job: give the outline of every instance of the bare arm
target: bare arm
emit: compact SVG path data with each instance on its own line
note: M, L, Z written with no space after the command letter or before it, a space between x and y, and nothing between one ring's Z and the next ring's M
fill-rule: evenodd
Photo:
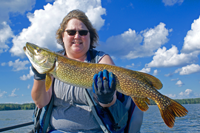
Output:
M51 98L52 94L52 85L50 88L46 93L45 86L45 80L35 80L34 78L34 82L33 87L31 93L32 98L38 108L41 108L47 105L49 102Z
M109 55L106 55L98 62L102 64L106 64L115 65L112 59ZM117 98L116 94L116 90L115 93L113 97L113 101L111 103L107 104L98 103L103 107L109 107L113 105L114 104L115 104Z

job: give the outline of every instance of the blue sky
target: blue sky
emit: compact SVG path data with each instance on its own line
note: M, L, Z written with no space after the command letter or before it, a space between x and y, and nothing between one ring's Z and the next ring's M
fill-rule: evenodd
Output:
M98 30L99 36L99 45L96 49L104 51L111 55L116 65L138 71L146 72L155 76L161 80L163 87L160 91L163 94L175 99L188 98L195 98L200 97L200 63L199 59L200 55L200 0L109 0L50 0L1 0L0 3L0 88L0 103L24 103L33 102L31 96L31 90L33 83L33 74L30 68L31 64L25 55L22 49L26 42L30 42L49 49L56 51L61 48L56 42L55 33L58 28L61 21L66 14L73 9L79 9L85 12L91 21L94 27Z

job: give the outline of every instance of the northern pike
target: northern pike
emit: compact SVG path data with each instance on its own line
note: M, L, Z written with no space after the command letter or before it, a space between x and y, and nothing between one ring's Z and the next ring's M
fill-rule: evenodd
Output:
M175 117L181 117L187 115L188 111L182 105L157 91L162 88L162 84L160 80L153 76L148 74L112 65L104 64L99 64L82 62L70 59L60 54L27 42L23 49L33 66L38 72L42 74L46 73L46 78L45 82L46 90L47 92L50 87L52 82L51 79L51 75L56 78L66 83L76 86L84 88L91 89L92 88L93 76L100 71L106 70L113 73L115 77L116 83L116 90L121 93L130 96L134 102L140 110L144 111L148 110L148 104L150 104L149 98L153 100L157 105L160 111L162 117L166 125L171 128L174 127Z

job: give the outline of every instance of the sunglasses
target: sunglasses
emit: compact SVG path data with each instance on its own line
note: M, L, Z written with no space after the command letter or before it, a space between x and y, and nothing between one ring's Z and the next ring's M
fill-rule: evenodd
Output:
M86 36L88 34L88 30L78 30L79 35L84 36ZM65 31L69 34L67 35L74 36L76 34L77 30L67 30Z

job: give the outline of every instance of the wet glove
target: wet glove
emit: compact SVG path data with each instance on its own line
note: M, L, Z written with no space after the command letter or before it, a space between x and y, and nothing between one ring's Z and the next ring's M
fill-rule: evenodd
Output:
M37 80L42 80L46 78L46 74L39 74L35 68L31 65L31 68L34 74L34 79Z
M93 77L93 86L92 84L93 90L97 96L97 98L100 103L107 104L112 102L114 93L115 93L116 83L115 85L115 80L114 76L112 72L108 73L108 71L107 70L103 70L103 73L101 70L97 75L96 73Z

